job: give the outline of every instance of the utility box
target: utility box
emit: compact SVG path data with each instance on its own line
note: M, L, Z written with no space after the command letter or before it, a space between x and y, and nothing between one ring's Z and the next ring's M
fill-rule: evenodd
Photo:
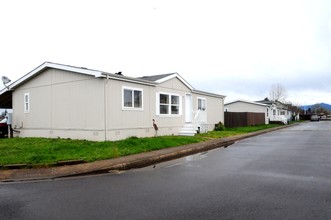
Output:
M12 125L12 120L13 116L12 118L12 113L7 113L7 123L8 125Z

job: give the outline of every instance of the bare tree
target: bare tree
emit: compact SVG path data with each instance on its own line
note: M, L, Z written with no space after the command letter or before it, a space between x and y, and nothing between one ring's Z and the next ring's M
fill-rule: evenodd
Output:
M275 101L277 100L283 102L286 100L287 96L287 91L281 84L277 83L278 84L273 84L270 89L269 94L269 99Z

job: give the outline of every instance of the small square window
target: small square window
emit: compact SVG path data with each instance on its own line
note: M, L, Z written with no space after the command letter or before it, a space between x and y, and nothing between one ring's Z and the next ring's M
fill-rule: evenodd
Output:
M123 89L123 109L142 109L143 105L143 91L138 89L124 88Z
M160 95L160 103L163 104L169 104L169 95L161 94Z
M160 114L169 114L169 109L168 105L160 105Z
M171 114L179 114L179 106L171 106Z
M179 103L179 96L171 96L171 104L173 104L178 105Z

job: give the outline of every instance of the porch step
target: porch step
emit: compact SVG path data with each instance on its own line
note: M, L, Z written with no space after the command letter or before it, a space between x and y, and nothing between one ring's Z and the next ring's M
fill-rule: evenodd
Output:
M182 136L194 136L196 134L196 130L194 128L193 124L185 124L183 128L179 131L179 135Z

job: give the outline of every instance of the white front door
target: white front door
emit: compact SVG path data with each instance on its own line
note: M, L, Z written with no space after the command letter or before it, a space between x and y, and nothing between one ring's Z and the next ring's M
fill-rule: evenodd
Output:
M185 122L188 123L192 123L193 120L192 116L193 118L192 114L193 116L192 107L192 95L190 94L186 94L185 99Z

